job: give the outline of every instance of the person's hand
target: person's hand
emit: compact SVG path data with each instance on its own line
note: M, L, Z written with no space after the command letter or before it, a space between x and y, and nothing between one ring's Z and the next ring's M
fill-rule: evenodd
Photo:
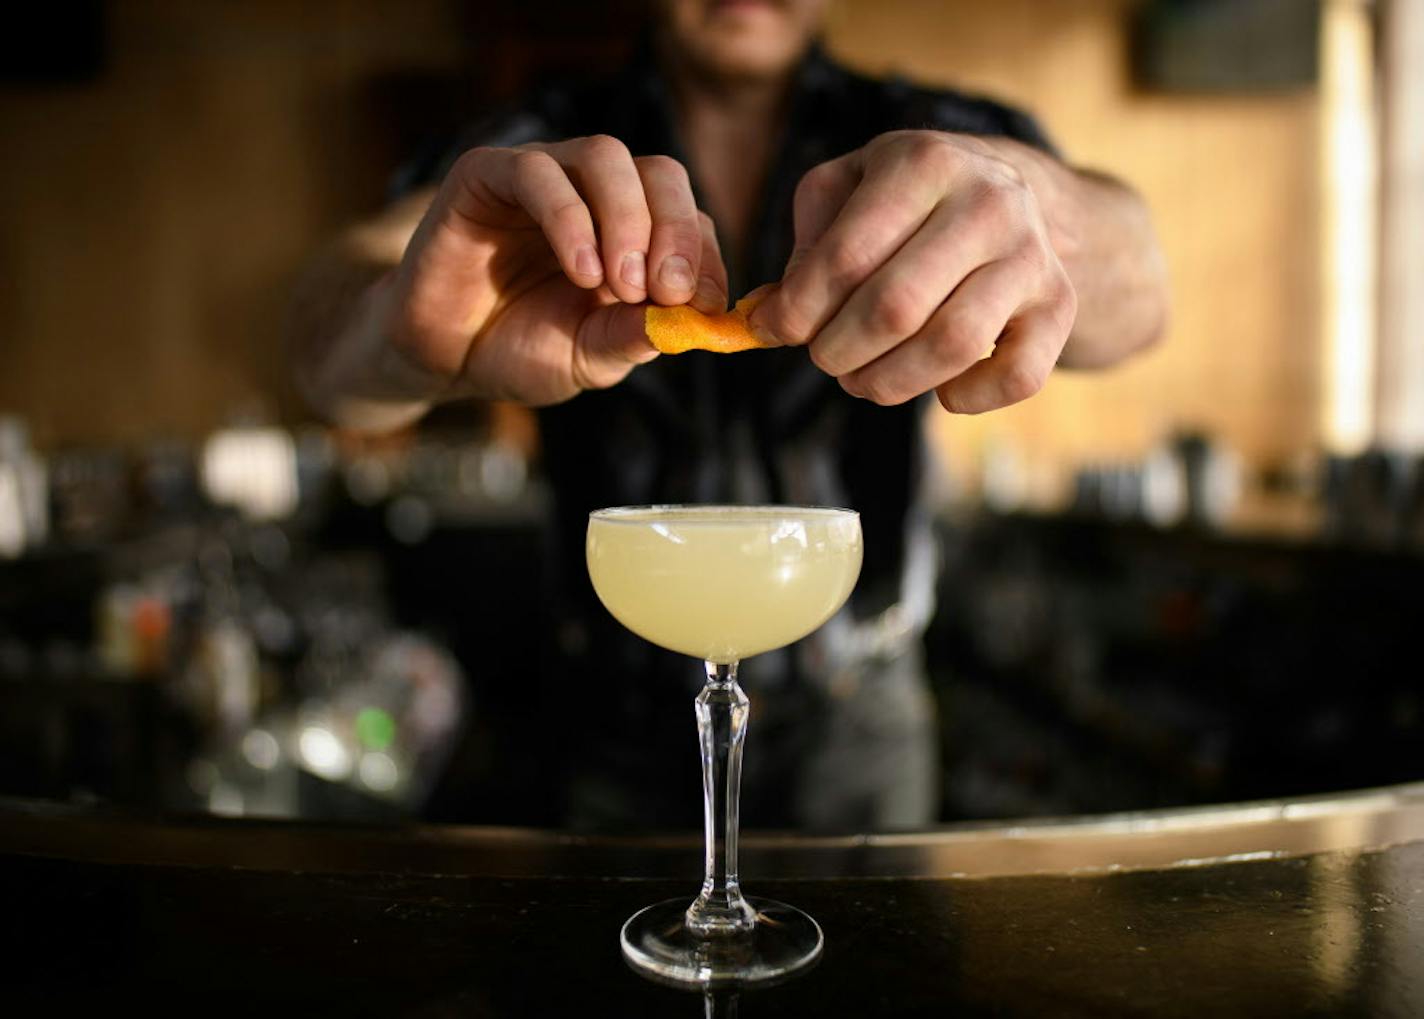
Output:
M686 170L673 159L661 156L633 158L623 143L604 135L545 145L473 149L460 157L445 179L391 279L389 341L402 360L431 383L432 399L471 396L512 400L535 406L561 402L584 390L611 386L657 354L644 336L642 302L691 303L705 311L725 311L728 283L709 217L696 209Z
M798 185L794 204L795 247L783 279L749 318L753 329L770 342L809 346L810 358L849 393L885 405L900 404L932 389L949 412L978 413L1024 400L1042 388L1071 331L1076 313L1076 294L1052 246L1040 204L1019 171L997 153L991 140L932 131L905 131L880 135L862 148L810 170Z

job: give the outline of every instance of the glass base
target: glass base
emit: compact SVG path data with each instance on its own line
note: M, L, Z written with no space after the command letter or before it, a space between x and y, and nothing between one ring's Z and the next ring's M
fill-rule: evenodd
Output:
M625 923L621 935L622 952L631 966L647 977L677 986L699 987L761 984L786 978L815 962L821 954L824 939L818 924L806 913L777 901L752 897L747 900L758 915L755 928L747 935L701 938L688 931L684 924L689 899L667 900L640 910Z

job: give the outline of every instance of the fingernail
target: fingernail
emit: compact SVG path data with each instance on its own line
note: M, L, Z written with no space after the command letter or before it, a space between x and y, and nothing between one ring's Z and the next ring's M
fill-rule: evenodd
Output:
M596 251L591 245L584 245L576 251L575 266L578 273L591 278L600 277L602 268L600 260Z
M659 272L659 279L663 286L680 293L693 290L694 282L690 264L687 259L679 255L675 255L664 259Z
M754 313L748 320L748 327L755 337L764 344L772 346L780 346L784 345L783 341L770 330L758 322Z
M711 276L702 276L699 281L693 302L702 307L708 309L714 308L720 311L725 311L727 307L727 295L716 281Z
M780 346L784 345L780 339L775 334L763 327L757 324L749 322L749 327L754 336L762 343L771 346Z
M646 270L645 255L641 252L630 252L624 256L621 266L620 275L624 282L633 287L640 289L644 289L646 285Z

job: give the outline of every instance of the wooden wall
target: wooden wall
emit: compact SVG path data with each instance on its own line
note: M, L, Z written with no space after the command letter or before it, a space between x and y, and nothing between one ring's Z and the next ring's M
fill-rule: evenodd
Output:
M432 0L334 0L297 4L271 0L229 4L126 0L108 5L108 66L95 81L57 86L6 86L0 93L0 132L6 143L0 166L0 410L26 414L41 442L135 441L156 435L194 436L236 414L295 413L278 335L292 275L313 244L377 201L399 153L391 116L381 103L407 79L448 71L458 60L449 4Z
M278 335L288 285L303 256L340 223L371 208L404 146L467 99L434 92L431 82L458 80L471 8L451 0L335 0L206 4L128 0L110 5L109 69L95 82L61 87L0 89L0 126L7 154L0 162L0 409L31 417L41 442L130 441L157 434L193 435L257 404L294 419ZM1269 97L1197 97L1138 94L1128 80L1123 0L841 0L833 4L827 34L831 50L856 66L991 92L1033 109L1072 159L1120 174L1142 189L1155 211L1171 264L1176 301L1170 338L1158 351L1106 376L1059 377L1030 404L982 419L938 421L947 449L963 461L989 436L1013 440L1034 456L1060 461L1134 453L1176 425L1208 425L1258 459L1287 454L1314 441L1315 95L1309 91Z
M1091 375L1059 374L1037 399L980 419L937 419L944 445L963 463L987 438L1015 444L1029 457L1062 462L1137 454L1175 426L1206 427L1227 438L1253 460L1274 459L1308 447L1315 441L1316 359L1316 96L1312 90L1269 96L1205 96L1146 94L1133 89L1128 69L1127 0L883 0L837 5L828 32L832 50L856 66L876 72L899 71L921 80L963 85L1020 103L1035 112L1071 160L1117 174L1140 188L1153 210L1170 265L1174 297L1171 331L1160 348L1113 372Z

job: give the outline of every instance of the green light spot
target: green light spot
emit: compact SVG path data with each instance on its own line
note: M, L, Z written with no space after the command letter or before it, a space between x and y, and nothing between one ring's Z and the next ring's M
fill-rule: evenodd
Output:
M384 750L394 741L396 725L394 720L389 713L379 708L367 707L358 712L355 721L355 728L358 739L368 750Z

